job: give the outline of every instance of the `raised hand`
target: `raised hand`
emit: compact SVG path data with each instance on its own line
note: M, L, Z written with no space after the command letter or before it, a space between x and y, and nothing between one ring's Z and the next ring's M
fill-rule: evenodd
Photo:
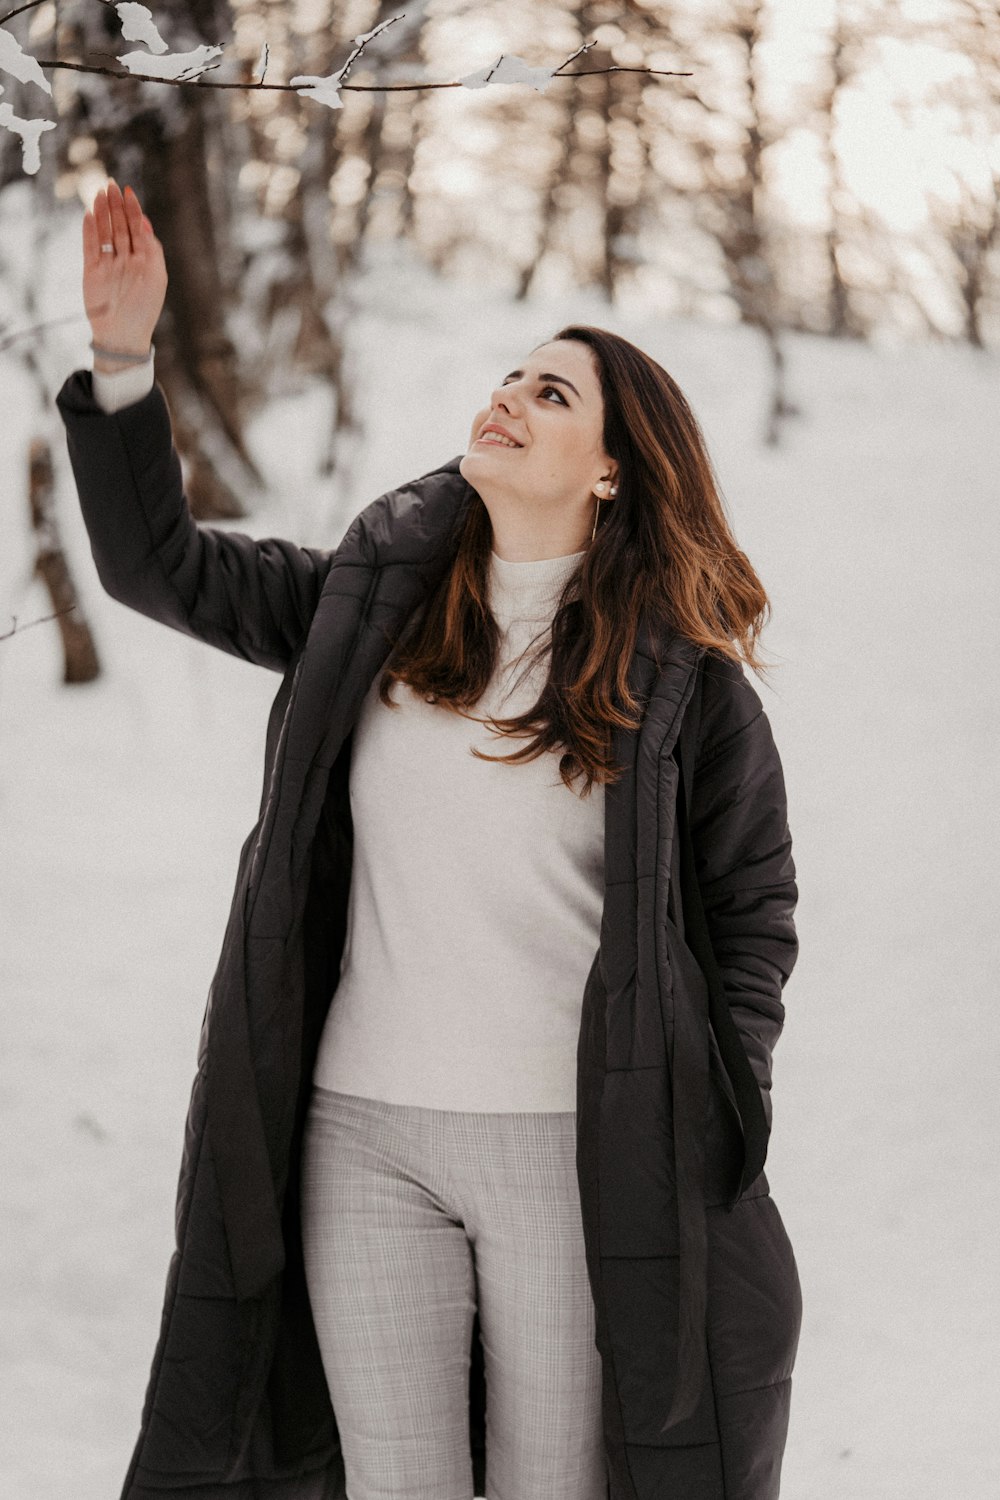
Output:
M83 294L85 311L92 329L94 343L121 353L146 354L163 306L168 279L162 247L130 186L122 193L114 179L109 179L108 187L97 192L92 210L85 212L83 223Z

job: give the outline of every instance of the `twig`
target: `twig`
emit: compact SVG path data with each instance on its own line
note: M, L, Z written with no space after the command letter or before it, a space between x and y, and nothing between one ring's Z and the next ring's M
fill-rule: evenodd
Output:
M405 18L405 12L394 17L388 18L363 37L349 56L337 75L339 80L345 79L352 66L368 44L394 23Z
M45 0L29 0L29 3L23 5L13 10L0 18L0 25L4 24L9 20L45 2Z
M559 68L554 71L553 76L560 74L565 67L571 62L581 55L590 51L597 43L595 39L584 43L561 64Z
M5 24L9 20L27 11L49 2L49 0L28 0L28 2L0 17L0 25ZM115 0L100 0L100 2L110 8L114 8Z
M56 618L77 608L77 604L75 603L56 611L52 614L30 621L25 625L17 626L17 615L10 615L14 623L12 629L0 635L0 640L4 640L33 626Z
M69 323L81 323L85 321L84 317L77 315L69 315L35 324L28 328L12 333L0 336L0 352L4 351L20 340L53 327Z

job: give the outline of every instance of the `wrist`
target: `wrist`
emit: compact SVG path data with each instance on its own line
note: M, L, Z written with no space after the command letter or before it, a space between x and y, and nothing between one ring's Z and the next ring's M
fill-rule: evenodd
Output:
M108 375L115 375L128 370L134 370L140 365L146 363L145 358L138 358L128 363L120 361L109 361L95 355L92 368L97 373Z
M95 371L105 374L112 374L144 364L150 359L154 349L150 341L143 348L110 343L106 344L95 339L91 341L90 346L93 352L93 367Z
M140 354L149 349L153 333L145 334L135 329L127 331L106 329L99 329L95 324L90 323L90 347L100 346L105 349L126 354Z

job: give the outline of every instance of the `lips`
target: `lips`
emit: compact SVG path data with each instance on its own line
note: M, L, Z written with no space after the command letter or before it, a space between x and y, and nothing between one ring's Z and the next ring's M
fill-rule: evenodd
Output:
M483 441L488 433L496 433L506 438L518 447L524 446L514 436L514 435L497 423L489 422L483 426L479 435L476 441ZM494 446L504 446L502 444Z

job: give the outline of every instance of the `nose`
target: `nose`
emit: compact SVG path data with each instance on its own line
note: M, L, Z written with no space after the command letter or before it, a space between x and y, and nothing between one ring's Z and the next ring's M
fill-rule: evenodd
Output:
M509 382L502 386L495 388L491 394L491 413L502 409L511 415L517 408L517 404L520 398L516 393L514 382Z

